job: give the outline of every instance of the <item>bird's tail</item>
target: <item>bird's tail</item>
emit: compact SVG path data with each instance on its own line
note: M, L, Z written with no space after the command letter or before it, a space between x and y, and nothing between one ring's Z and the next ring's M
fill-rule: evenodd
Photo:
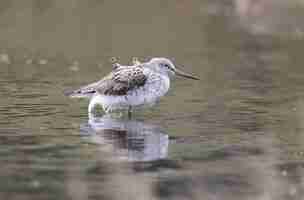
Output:
M96 82L80 88L76 90L68 90L64 91L64 93L65 95L70 97L73 98L91 98L96 92L96 87L98 83L99 82Z
M95 91L84 91L80 89L76 90L68 90L64 91L64 95L68 96L72 98L90 98L97 92Z

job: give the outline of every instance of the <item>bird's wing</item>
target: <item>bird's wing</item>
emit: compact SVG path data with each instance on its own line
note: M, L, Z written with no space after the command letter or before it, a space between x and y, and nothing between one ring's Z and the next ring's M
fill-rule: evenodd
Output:
M100 81L98 83L96 86L96 91L101 94L117 96L126 95L128 91L140 87L144 85L147 79L147 78L143 71L143 67L139 66L135 66L133 67L122 67L110 73L110 74Z
M108 95L119 96L127 94L127 92L135 88L143 86L145 83L147 78L143 71L143 67L140 65L136 66L121 66L115 70L110 73L101 80L82 87L76 90L70 91L65 91L65 95L72 97L81 98L89 98L97 92L104 95Z

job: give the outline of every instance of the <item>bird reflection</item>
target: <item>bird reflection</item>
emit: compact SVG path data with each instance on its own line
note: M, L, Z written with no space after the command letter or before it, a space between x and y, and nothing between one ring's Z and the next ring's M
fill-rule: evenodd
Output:
M91 117L86 124L82 125L81 133L88 137L91 143L98 145L100 150L101 150L105 153L109 153L113 155L113 158L117 160L136 161L152 161L164 159L167 157L168 153L169 138L167 134L162 131L160 127L145 123L146 122L134 120L114 118L107 115L102 117Z

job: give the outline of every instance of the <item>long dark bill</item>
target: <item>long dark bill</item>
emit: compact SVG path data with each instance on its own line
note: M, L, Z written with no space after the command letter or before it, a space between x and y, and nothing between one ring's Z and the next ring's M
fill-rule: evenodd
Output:
M178 69L175 69L175 73L176 75L191 79L197 80L201 80L199 78L187 73L182 71Z

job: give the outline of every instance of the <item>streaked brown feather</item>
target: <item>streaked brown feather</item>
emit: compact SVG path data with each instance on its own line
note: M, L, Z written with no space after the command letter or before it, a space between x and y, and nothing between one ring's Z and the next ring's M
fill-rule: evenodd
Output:
M119 68L116 70L112 72L107 76L105 78L98 82L98 85L96 85L96 91L101 94L108 95L112 95L117 96L126 95L128 91L144 85L147 79L147 78L143 72L143 68L140 66L134 66L136 67L123 68Z

